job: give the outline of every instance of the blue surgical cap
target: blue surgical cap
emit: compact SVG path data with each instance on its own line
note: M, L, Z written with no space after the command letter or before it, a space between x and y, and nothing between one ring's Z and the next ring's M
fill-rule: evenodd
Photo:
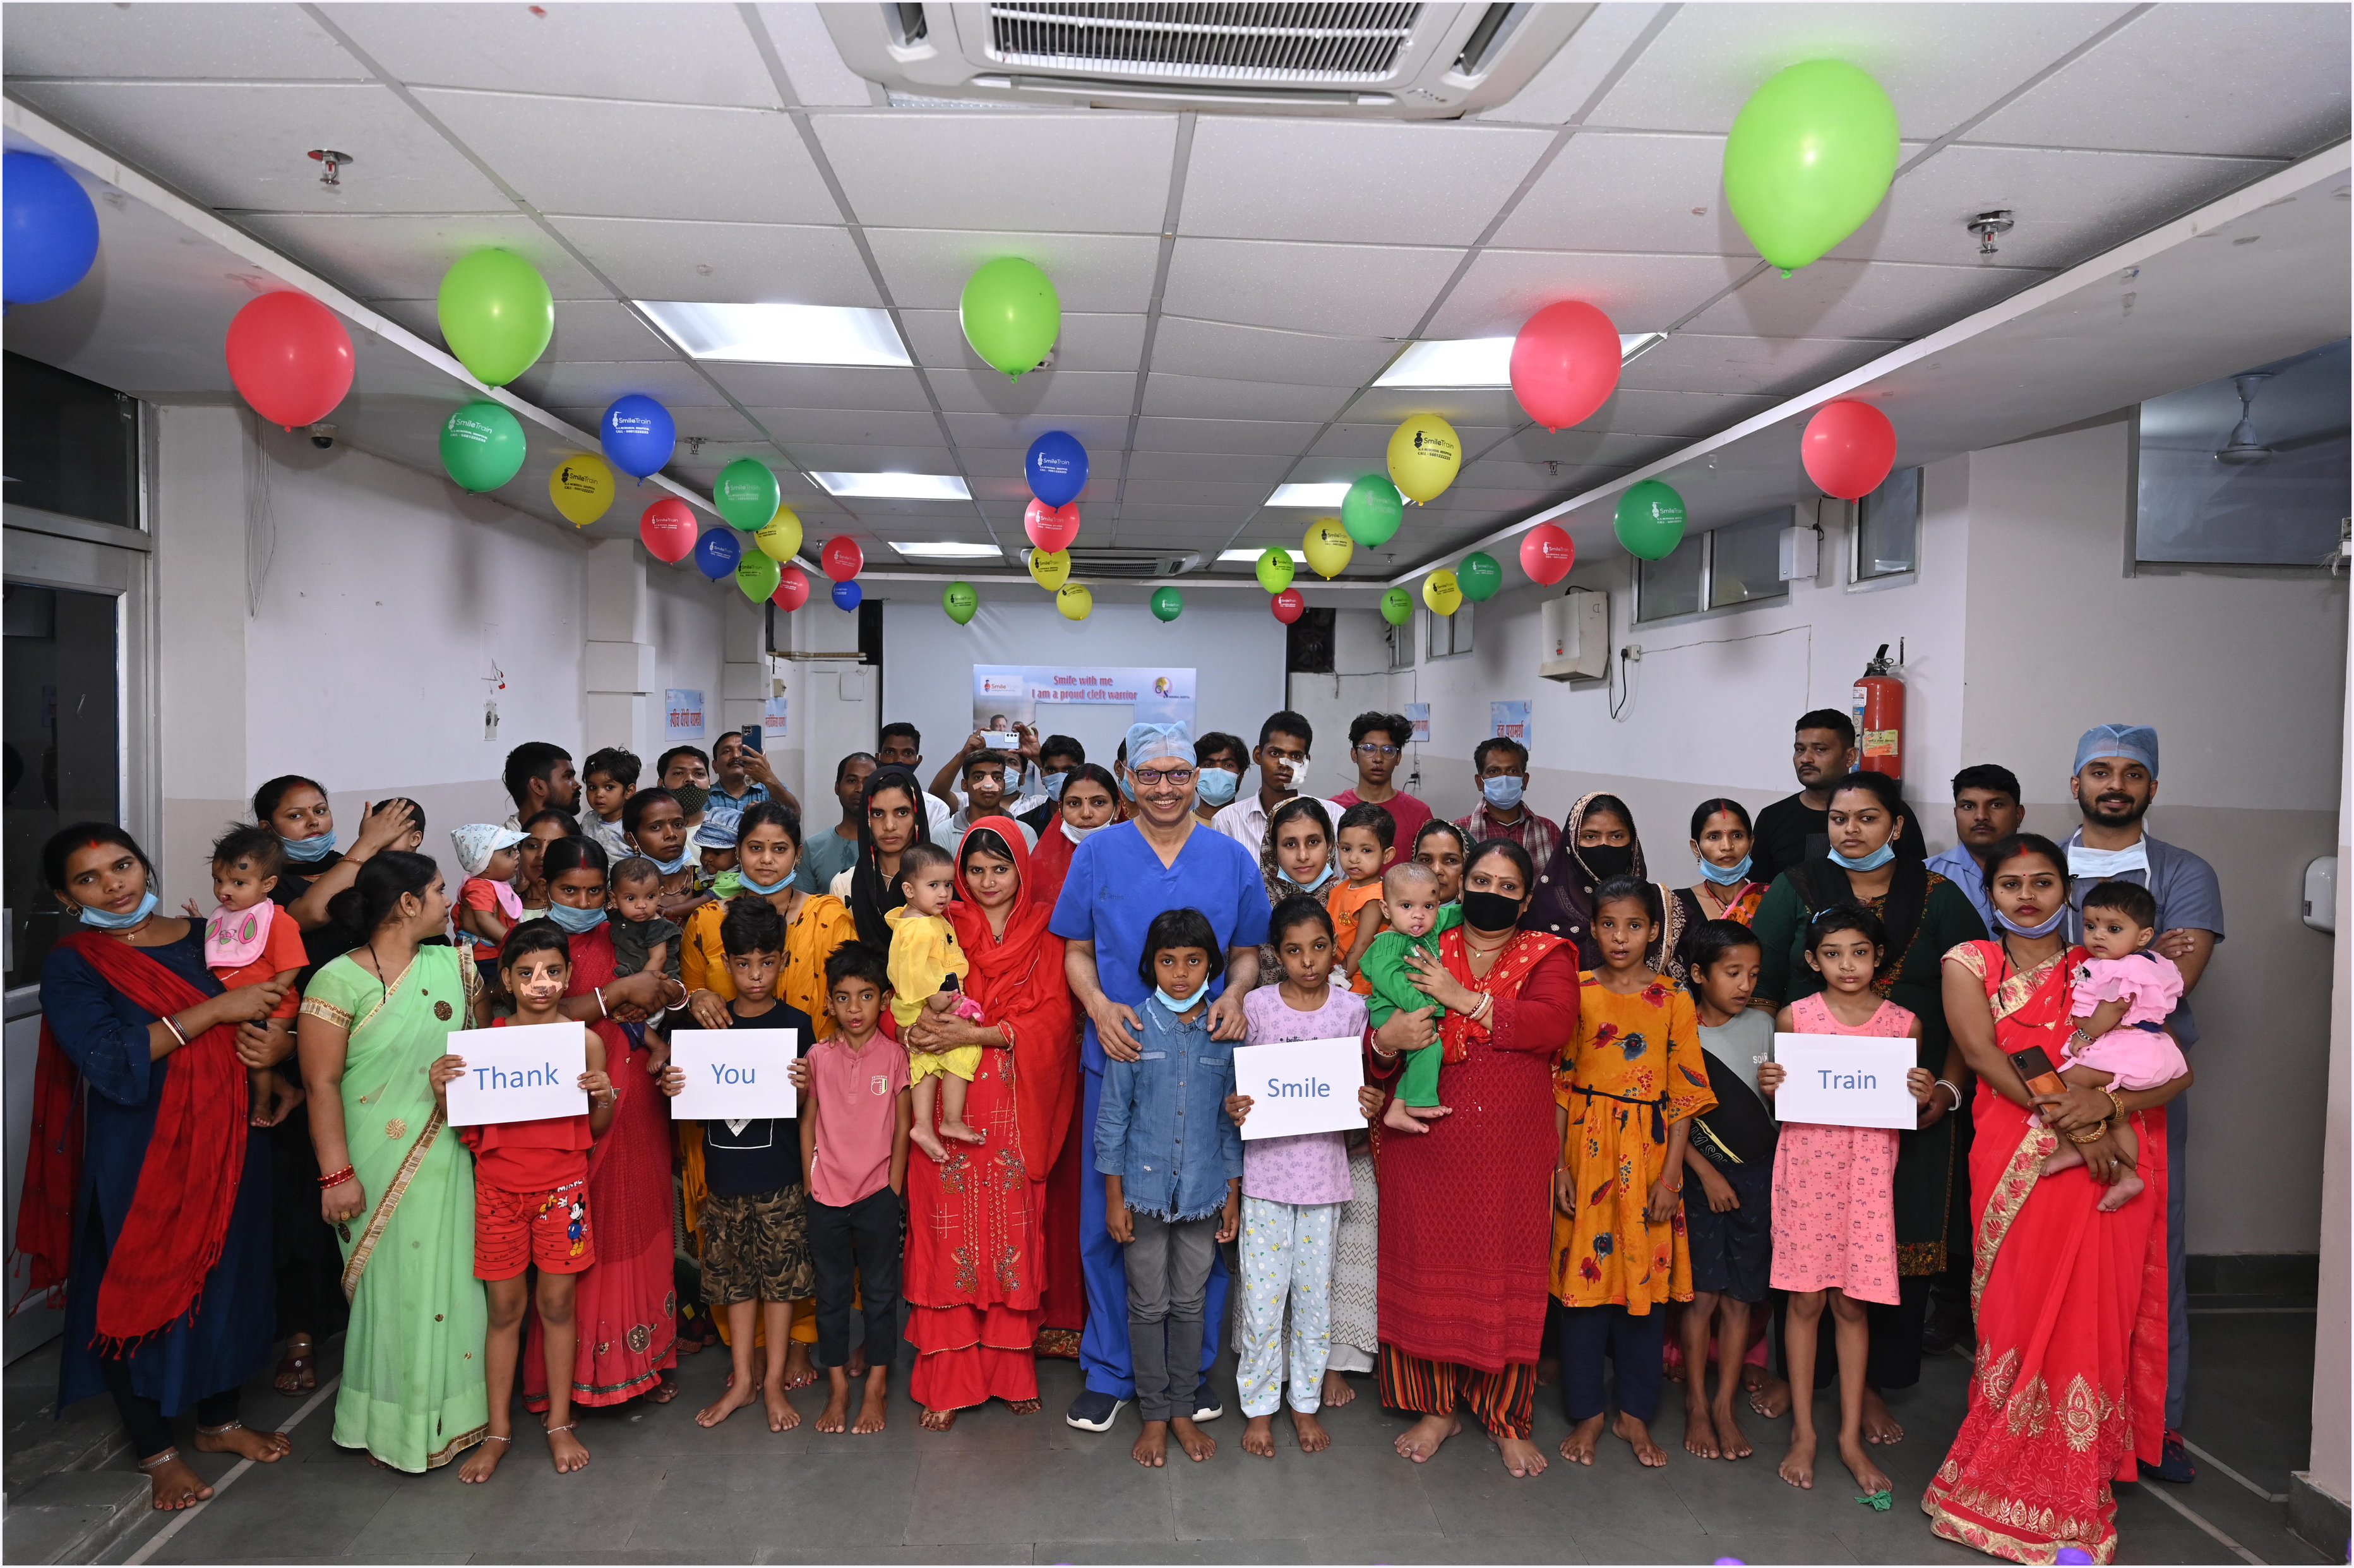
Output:
M1186 726L1182 723L1157 724L1139 723L1130 726L1126 737L1128 767L1134 768L1148 761L1172 758L1190 764L1195 762L1195 751Z
M2158 736L2152 726L2141 726L2102 725L2087 730L2078 743L2073 772L2080 772L2090 760L2098 758L2117 758L2143 763L2154 779L2158 774Z

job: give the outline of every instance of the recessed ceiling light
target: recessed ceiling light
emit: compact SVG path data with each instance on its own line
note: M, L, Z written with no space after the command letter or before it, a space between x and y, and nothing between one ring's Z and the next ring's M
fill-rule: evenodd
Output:
M970 499L968 484L962 476L879 472L813 472L811 477L832 495L877 499L902 499L933 501L959 501Z
M1254 563L1260 559L1264 552L1264 547L1231 549L1222 552L1218 558L1221 563L1247 562ZM1291 549L1287 552L1296 565L1305 564L1306 558L1303 551Z
M904 557L914 559L971 559L1001 557L1002 553L997 546L985 544L948 541L922 542L888 541L890 548Z
M912 362L886 311L877 309L790 304L638 301L638 304L684 353L694 359L752 363L905 367Z
M1513 337L1495 337L1463 340L1437 340L1411 343L1373 385L1381 387L1447 389L1503 388L1511 387L1509 368ZM1620 334L1622 364L1662 339L1663 334Z
M1265 504L1276 507L1312 507L1337 508L1341 506L1351 487L1349 482L1313 483L1294 483L1279 484Z

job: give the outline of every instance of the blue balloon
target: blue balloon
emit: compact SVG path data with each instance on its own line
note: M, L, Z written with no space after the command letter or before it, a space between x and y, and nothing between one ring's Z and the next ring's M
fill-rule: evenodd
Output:
M1061 507L1077 499L1088 478L1088 457L1083 445L1074 436L1060 430L1042 434L1029 448L1025 461L1025 474L1033 494L1050 507Z
M96 258L100 233L94 207L87 193L67 170L48 158L29 153L7 152L0 174L0 294L10 303L41 302L66 292L85 276Z
M855 580L835 582L831 590L831 598L836 607L845 611L855 610L862 602L863 595L861 588Z
M694 549L694 559L699 570L708 578L716 580L729 577L735 572L741 556L742 545L734 531L725 527L714 527L702 532Z
M675 427L671 414L653 398L632 393L616 399L606 411L601 421L601 446L606 456L618 468L641 480L664 467L671 459L675 444Z

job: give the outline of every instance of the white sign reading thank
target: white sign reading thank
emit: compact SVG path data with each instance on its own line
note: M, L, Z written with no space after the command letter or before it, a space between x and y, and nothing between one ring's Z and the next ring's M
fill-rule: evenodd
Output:
M586 1025L574 1021L556 1023L458 1032L448 1036L447 1051L465 1062L465 1069L447 1088L448 1123L452 1126L506 1124L583 1114L591 1107L578 1081L586 1070Z
M1775 1112L1781 1122L1850 1127L1911 1129L1918 1124L1918 1106L1906 1084L1906 1073L1917 1064L1918 1044L1906 1038L1777 1033L1774 1037L1773 1059L1785 1067L1786 1076L1775 1097Z
M1364 1084L1361 1040L1354 1037L1238 1046L1235 1050L1235 1093L1251 1097L1255 1104L1239 1129L1243 1140L1363 1128L1366 1124L1357 1104L1357 1090Z
M731 1028L725 1030L676 1030L671 1033L672 1061L684 1074L684 1088L671 1103L672 1116L683 1119L727 1121L797 1116L797 1097L787 1070L797 1055L798 1030Z

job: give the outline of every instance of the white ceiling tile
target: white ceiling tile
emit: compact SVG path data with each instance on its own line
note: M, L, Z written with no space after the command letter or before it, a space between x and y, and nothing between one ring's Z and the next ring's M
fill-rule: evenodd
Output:
M387 213L248 213L238 217L239 226L353 293L365 297L431 300L451 265L477 249L494 247L516 252L536 267L557 300L611 299L609 291L570 252L527 217L510 209L503 213L427 215Z
M1234 452L1289 455L1298 451L1303 443L1314 438L1319 426L1311 422L1248 421L1146 417L1138 421L1136 450L1186 453Z
M1283 477L1293 461L1288 454L1207 454L1193 452L1138 450L1129 457L1129 476L1131 482L1140 480L1182 480L1207 476L1270 486Z
M1362 473L1385 471L1387 446L1398 421L1376 423L1347 422L1335 425L1317 440L1291 478L1305 482L1351 480ZM1509 427L1456 426L1464 450L1477 453L1508 433Z
M2296 157L2348 135L2349 11L2344 5L2237 4L2156 5L2113 37L1970 131L1974 141L2173 152Z
M609 300L559 301L556 306L556 329L546 355L556 360L589 360L673 359L678 355L673 346L620 302Z
M756 8L783 65L798 102L807 107L876 107L883 102L882 90L848 69L828 31L816 5L761 3Z
M1179 315L1299 332L1396 337L1411 334L1461 257L1461 250L1401 246L1345 246L1180 238L1174 246L1163 308Z
M886 110L827 113L815 118L816 132L859 222L873 227L1060 232L1158 234L1166 207L1176 116L1137 112L978 112Z
M1730 259L1702 255L1666 256L1617 253L1489 249L1479 253L1430 324L1426 335L1440 338L1513 335L1536 310L1562 300L1581 299L1605 311L1621 334L1664 330L1754 266L1754 258Z
M1179 234L1228 238L1391 243L1400 237L1398 203L1411 200L1413 239L1432 245L1469 245L1477 239L1552 139L1548 132L1469 125L1303 118L1261 119L1208 115L1198 122L1187 174Z
M8 90L206 205L226 209L318 212L512 212L504 193L386 88L375 85L205 84L147 82L21 83L11 80ZM306 153L323 146L353 154L334 187L321 185L322 165Z
M1621 387L1647 390L1776 395L1792 393L1846 372L1899 345L1895 342L1827 338L1775 338L1679 333L1642 354L1623 370Z
M758 434L752 425L732 408L724 406L698 407L664 403L673 417L678 439L677 461L689 458L688 438L697 438L713 442L758 443ZM593 439L599 434L607 402L592 405L565 404L535 397L535 401ZM649 493L638 503L641 510L656 497ZM631 487L624 482L621 493L625 501L631 493ZM786 477L782 464L773 464L781 479Z
M1158 511L1163 507L1183 505L1219 507L1238 511L1260 505L1268 494L1268 486L1263 483L1228 482L1208 478L1165 481L1130 479L1123 494L1126 508Z
M1415 416L1435 415L1456 426L1507 426L1525 420L1527 416L1510 389L1441 389L1372 388L1349 404L1343 417L1351 423L1388 423L1393 426Z
M326 16L393 77L411 86L450 86L514 92L677 103L781 107L781 101L734 8L715 5L646 6L588 5L547 6L467 4L345 4L323 6Z
M366 79L366 71L298 6L280 4L211 4L205 6L31 4L9 5L1 59L13 88L28 77L170 78L179 79Z
M1769 268L1688 323L1694 333L1785 337L1915 338L2041 281L2044 271L1985 265L1935 266L1824 260L1785 277Z
M1791 65L1822 58L1846 60L1873 76L1894 103L1902 134L1925 141L1946 133L2123 14L2126 5L2053 3L2022 5L1935 3L1901 5L1797 3L1776 5L1703 5L1684 6L1597 107L1589 122L1610 127L1727 132L1742 104L1770 77Z
M1399 342L1373 338L1353 338L1275 331L1163 313L1154 342L1152 370L1185 376L1354 388L1371 381L1401 348Z
M1058 366L1044 371L1030 371L1016 378L986 367L975 372L961 367L928 372L942 410L955 413L996 414L1013 418L1058 418L1068 415L1126 416L1133 402L1136 379L1134 373L1066 371Z
M781 111L419 89L417 98L528 202L547 214L788 224L839 223L841 216L790 117Z
M1054 355L1055 371L1135 371L1141 353L1145 317L1140 313L1096 313L1065 310ZM979 357L966 339L957 310L903 310L901 313L907 345L918 363L934 369L957 366L1002 376Z
M1247 382L1171 375L1156 371L1148 378L1143 407L1146 414L1203 418L1320 421L1334 418L1347 398L1347 393L1339 387L1291 386L1275 383Z
M688 365L681 361L580 362L561 363L544 359L511 384L517 394L535 403L605 406L622 396L634 393L652 397L669 408L724 406L727 400Z
M1584 132L1575 135L1499 230L1493 243L1500 248L1754 255L1754 249L1723 204L1723 136Z
M987 449L1022 454L1038 437L1051 430L1062 430L1078 439L1090 453L1091 475L1111 462L1125 437L1128 420L1124 408L1119 414L1012 415L991 412L961 412L946 414L949 424L960 449Z
M846 229L838 228L567 217L549 220L631 299L780 302L876 307L884 303Z
M1578 466L1595 463L1634 467L1675 449L1677 439L1567 429L1553 433L1531 427L1475 453L1458 482L1466 492L1496 489L1548 491L1560 489L1560 472Z
M940 440L938 422L929 412L863 410L859 409L753 407L748 411L780 441L857 445L937 445Z
M712 376L748 407L787 408L836 408L925 412L931 408L917 373L910 369L875 367L809 366L710 362L706 367Z
M1141 313L1150 302L1159 242L1150 236L982 232L933 229L873 228L866 235L895 302L903 308L956 311L968 278L985 261L1014 255L1033 261L1048 274L1066 312Z
M1583 429L1692 439L1711 434L1771 406L1773 398L1762 395L1742 396L1632 388L1623 383L1598 411L1577 428ZM1867 345L1878 352L1879 344Z
M960 472L952 452L935 442L854 444L798 440L779 431L786 449L805 470L844 472L893 472L953 474ZM874 498L843 497L843 503L861 512L882 503Z
M1562 125L1578 113L1664 5L1646 3L1597 5L1577 30L1511 100L1471 116L1474 121Z

